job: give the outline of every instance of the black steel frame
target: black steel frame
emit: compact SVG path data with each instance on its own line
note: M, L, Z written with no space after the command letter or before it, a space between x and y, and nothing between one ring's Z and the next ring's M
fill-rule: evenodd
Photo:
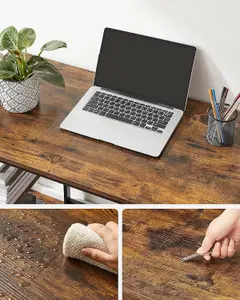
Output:
M78 201L75 200L71 198L71 187L65 184L63 184L64 198L64 204L85 204L84 202Z

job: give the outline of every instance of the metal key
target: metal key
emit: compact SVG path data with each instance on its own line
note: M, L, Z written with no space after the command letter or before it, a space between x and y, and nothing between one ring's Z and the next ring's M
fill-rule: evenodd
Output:
M200 254L196 253L192 255L185 257L181 259L181 262L185 262L191 260L192 260L198 257L202 257L206 255L210 255L211 254L213 250L210 250L210 251L203 254Z

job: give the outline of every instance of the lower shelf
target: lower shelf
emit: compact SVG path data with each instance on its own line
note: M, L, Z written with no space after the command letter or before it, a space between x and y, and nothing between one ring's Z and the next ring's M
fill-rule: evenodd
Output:
M31 190L30 189L29 194L33 195L38 199L42 201L46 204L64 204L64 202L58 199L56 199L47 195L41 193L36 191Z

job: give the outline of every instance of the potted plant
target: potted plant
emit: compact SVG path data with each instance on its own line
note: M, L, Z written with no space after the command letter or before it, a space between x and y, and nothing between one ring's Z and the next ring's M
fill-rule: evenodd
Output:
M34 55L30 57L27 51L30 46L32 46L35 41L36 37L35 31L30 28L24 28L18 32L16 28L11 26L0 32L0 51L6 51L7 53L1 57L0 54L0 104L8 111L16 113L23 113L31 110L39 104L39 80L42 79L50 83L63 88L65 85L63 77L53 64L41 57L42 51L51 51L60 48L67 47L66 43L62 41L54 40L47 43L42 46L40 52L37 56Z

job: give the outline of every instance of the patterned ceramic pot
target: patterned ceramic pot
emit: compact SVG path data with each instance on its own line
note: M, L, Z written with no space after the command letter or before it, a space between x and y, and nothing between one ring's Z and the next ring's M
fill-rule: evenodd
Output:
M39 102L39 80L33 77L26 80L17 82L18 81L0 80L0 103L3 107L5 109L10 112L15 113L23 113L31 110L37 106Z

